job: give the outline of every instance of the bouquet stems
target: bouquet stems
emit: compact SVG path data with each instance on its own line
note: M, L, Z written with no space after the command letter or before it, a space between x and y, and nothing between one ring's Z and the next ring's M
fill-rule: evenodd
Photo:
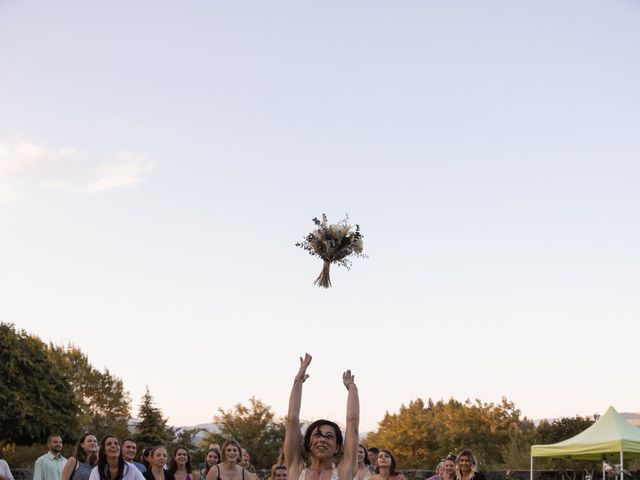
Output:
M324 259L323 263L323 267L321 272L314 282L314 285L317 285L321 287L327 288L331 287L330 274L330 262Z

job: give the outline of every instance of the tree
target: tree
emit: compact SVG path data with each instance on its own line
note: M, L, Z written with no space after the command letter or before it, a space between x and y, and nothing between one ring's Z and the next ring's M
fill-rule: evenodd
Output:
M153 405L153 399L147 386L145 395L142 398L142 403L139 409L138 415L141 421L136 427L134 439L145 447L160 445L169 445L172 441L175 435L175 430L167 425L167 419L163 418L161 410Z
M192 453L192 463L196 456L199 461L202 455L203 459L207 452L202 452L198 445L195 442L195 437L201 432L205 431L205 429L197 427L195 428L184 428L174 433L175 437L170 449L170 450L175 451L176 447L181 446L186 448Z
M268 469L277 460L279 451L284 441L285 426L282 421L276 423L271 407L252 396L249 407L238 404L231 410L226 411L220 408L219 414L214 417L214 422L219 426L219 432L209 433L205 438L206 443L217 443L221 444L227 439L235 439L250 452L252 464L258 469Z
M598 415L583 417L577 415L574 417L566 417L554 420L550 422L546 420L542 421L538 426L536 430L536 443L541 444L550 444L559 442L570 438L580 433L589 427L598 419ZM560 471L563 479L568 479L575 480L578 472L583 472L587 470L597 471L599 466L598 462L575 461L566 459L545 459L540 463L548 468Z
M48 435L54 432L61 434L65 440L73 439L77 428L76 416L77 408L72 389L56 366L48 358L46 345L38 338L30 335L25 331L16 331L13 324L0 323L0 406L0 434L4 440L23 445L45 441Z
M418 399L410 402L408 406L402 405L398 414L390 414L386 412L378 427L378 431L369 434L366 439L366 445L387 448L393 451L398 466L404 468L416 468L437 463L439 456L436 452L439 446L427 427L428 423L428 411L422 399Z
M114 376L106 368L102 373L90 364L87 356L77 347L70 345L66 348L50 344L48 350L49 357L53 363L57 365L57 369L73 390L78 407L78 424L81 431L90 431L100 438L109 432L121 437L128 436L128 421L130 417L130 402L128 394L124 389L122 380Z
M598 419L598 415L583 417L579 416L571 417L566 417L550 421L544 420L539 424L536 430L536 442L542 444L547 444L556 443L560 441L568 439L580 433L588 428Z
M408 406L402 405L398 414L386 413L377 431L370 434L365 441L368 446L386 446L394 452L398 465L402 468L434 468L440 459L451 453L456 453L464 447L472 448L483 470L505 464L505 452L512 456L519 456L513 449L524 448L524 439L514 445L513 440L515 432L523 432L523 437L527 439L525 432L533 431L533 424L526 419L520 419L520 411L516 409L514 404L503 398L500 404L484 403L479 400L462 402L452 399L435 403L430 398L426 404L420 399L410 402Z

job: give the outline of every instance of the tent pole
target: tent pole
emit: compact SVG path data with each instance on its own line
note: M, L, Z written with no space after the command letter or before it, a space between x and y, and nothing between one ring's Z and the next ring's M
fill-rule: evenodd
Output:
M606 480L605 473L605 461L603 458L602 463L602 480Z
M533 457L531 454L530 461L530 480L533 480Z
M624 480L624 476L623 459L623 452L621 449L620 454L620 480Z

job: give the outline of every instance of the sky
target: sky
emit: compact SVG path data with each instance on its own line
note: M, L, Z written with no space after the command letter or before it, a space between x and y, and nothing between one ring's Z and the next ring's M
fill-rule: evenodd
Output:
M530 419L603 413L611 404L620 412L640 412L637 354L640 331L640 28L640 3L631 0L447 1L188 1L0 0L0 319L57 344L73 343L87 354L92 364L121 378L131 397L134 415L147 386L172 426L208 423L216 413L257 397L282 417L301 354L313 354L304 388L301 418L328 418L344 424L346 395L340 375L348 368L354 372L361 399L361 432L374 430L385 415L416 399L510 400ZM323 264L293 245L314 228L311 219L325 212L332 223L346 216L361 227L367 259L355 259L351 270L331 268L333 288L325 290L312 285Z

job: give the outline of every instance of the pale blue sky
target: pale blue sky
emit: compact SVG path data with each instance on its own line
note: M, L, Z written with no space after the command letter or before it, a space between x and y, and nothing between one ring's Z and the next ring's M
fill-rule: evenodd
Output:
M173 425L208 422L219 407L227 409L255 395L283 416L299 354L314 354L302 408L303 418L327 417L343 422L346 393L341 386L341 371L353 369L362 397L362 430L372 430L385 414L416 398L512 399L525 415L535 418L601 413L611 404L621 411L640 411L637 371L640 251L640 4L636 1L386 1L323 2L5 1L0 2L0 318L55 342L72 342L124 380L136 406L146 384ZM322 264L292 245L314 227L310 219L324 212L336 221L346 212L362 227L369 260L356 260L351 272L333 268L333 289L325 291L311 285Z

